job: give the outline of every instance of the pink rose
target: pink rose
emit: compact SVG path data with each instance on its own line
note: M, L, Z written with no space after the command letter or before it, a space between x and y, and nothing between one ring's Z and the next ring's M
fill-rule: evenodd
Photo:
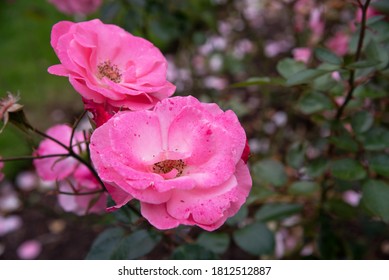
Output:
M51 35L51 44L60 60L61 64L52 66L47 70L52 74L69 77L70 82L81 95L89 110L95 106L100 107L96 111L107 107L109 115L122 109L138 110L151 108L159 101L172 95L176 87L166 80L167 66L166 60L160 51L152 44L146 40L132 35L115 25L103 24L99 19L77 23L66 21L59 22L53 27Z
M79 215L90 213L104 212L107 195L103 193L98 181L87 167L72 157L67 156L50 157L39 159L35 159L33 163L39 176L44 180L49 181L57 181L58 185L59 191L72 194L59 194L58 198L60 206L66 211L73 212ZM45 139L40 144L35 153L36 156L43 156L61 154L66 154L69 152L57 143L49 139ZM72 132L72 128L67 125L57 125L47 130L46 134L52 137L65 145L69 146ZM78 154L86 153L86 146L84 136L82 131L75 131L72 142L73 150ZM83 193L93 193L88 195Z
M326 45L326 46L336 54L340 56L344 56L348 51L349 42L350 38L349 37L346 33L342 32L337 32L334 37L331 38L327 40Z
M134 197L140 201L142 215L152 224L159 229L167 229L176 227L181 224L198 226L209 231L217 229L230 217L236 213L245 201L251 188L252 182L247 165L242 158L247 159L249 151L246 147L246 135L235 114L231 111L224 112L215 104L203 104L192 96L165 99L156 105L152 111L127 111L118 113L103 125L96 129L92 135L90 147L92 161L101 179L106 182L108 191L117 204L116 208L121 207Z
M102 0L48 0L48 2L52 4L61 12L70 15L86 15L94 12L101 6L102 2Z

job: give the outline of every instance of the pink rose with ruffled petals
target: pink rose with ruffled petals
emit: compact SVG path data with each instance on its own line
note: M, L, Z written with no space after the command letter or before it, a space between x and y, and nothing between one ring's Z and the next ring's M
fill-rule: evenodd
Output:
M76 23L65 21L60 22L53 26L51 37L51 44L62 64L52 66L47 70L52 74L68 77L75 90L81 94L89 109L94 106L101 108L109 107L110 114L121 109L139 110L151 108L159 101L172 95L176 87L166 80L167 68L167 61L159 50L150 42L142 38L134 36L117 26L103 23L96 19L91 21Z
M103 193L98 181L87 167L72 157L59 155L66 155L68 152L64 147L50 139L45 139L40 144L35 153L36 156L41 156L58 155L58 156L35 159L34 163L37 173L43 180L50 181L57 181L60 192L69 193L67 194L60 194L58 197L59 203L64 210L81 215L88 213L92 213L103 212L105 208L107 195ZM47 130L46 134L63 144L69 146L71 141L72 129L69 125L57 125ZM86 146L83 131L76 131L73 136L72 143L73 150L78 154L86 153Z
M102 0L48 0L48 2L53 4L60 12L70 15L86 15L94 12L101 6L102 2Z
M140 200L142 215L152 224L159 229L167 229L176 227L181 224L188 225L196 225L211 232L221 226L227 219L235 214L246 200L252 185L252 181L246 162L249 151L245 133L236 115L231 111L224 112L215 104L204 104L192 96L165 99L156 105L153 110L119 112L103 125L96 129L92 135L90 147L92 161L100 177L107 185L107 190L117 204L116 208L121 207L133 198Z

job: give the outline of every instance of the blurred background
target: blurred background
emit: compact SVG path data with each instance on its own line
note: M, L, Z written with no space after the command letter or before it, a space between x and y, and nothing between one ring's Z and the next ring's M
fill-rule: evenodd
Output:
M177 238L169 244L160 244L140 258L159 259L187 257L183 250L193 251L192 258L253 259L263 258L272 259L385 259L389 257L389 239L388 226L379 220L367 217L359 204L360 194L356 185L348 182L340 184L339 191L326 206L327 220L319 220L317 205L320 200L320 187L318 183L292 184L306 177L319 178L326 168L318 156L325 145L328 128L322 122L314 123L311 118L296 108L301 88L284 88L277 82L277 63L284 58L293 58L298 47L328 46L337 34L352 37L350 25L356 18L356 6L350 1L240 0L104 0L96 10L86 14L66 14L46 0L1 0L0 5L0 96L4 97L8 91L19 95L30 122L42 130L58 123L73 123L83 110L81 99L65 78L47 74L47 68L59 62L50 45L50 33L52 25L62 20L76 21L99 18L104 22L117 24L133 34L146 38L162 50L169 62L168 79L177 86L176 95L193 95L205 102L215 102L225 109L232 109L239 117L246 131L251 149L250 164L254 181L251 195L242 210L214 235L203 234L198 228L182 228ZM55 197L33 172L31 161L6 162L4 170L7 179L2 181L0 187L0 259L36 258L41 259L84 259L96 236L118 219L114 214L79 216L64 212L57 204ZM3 157L30 154L40 140L28 137L9 124L0 136L0 153ZM251 77L268 77L261 83L239 85ZM325 230L318 231L325 224Z

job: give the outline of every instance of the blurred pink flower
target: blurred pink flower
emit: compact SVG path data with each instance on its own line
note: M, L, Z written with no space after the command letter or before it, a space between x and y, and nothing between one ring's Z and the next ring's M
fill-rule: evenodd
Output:
M18 255L20 259L29 260L37 258L40 253L41 253L42 249L42 245L39 241L35 240L29 240L24 242L18 247L17 251L17 255Z
M29 171L22 171L24 172L20 172L16 178L16 185L21 189L25 191L30 191L38 186L38 178L35 172Z
M59 191L73 194L60 194L58 197L61 207L66 211L70 211L80 215L82 214L102 212L105 208L107 194L100 192L102 190L97 180L86 166L81 164L74 158L67 156L62 157L58 156L39 159L35 159L33 163L39 176L44 180L49 181L58 181ZM43 156L61 154L66 154L67 150L63 147L49 139L44 139L34 154L38 156ZM50 136L64 144L69 146L72 132L72 128L67 125L57 125L47 130L49 131L45 132ZM76 131L73 136L72 145L76 153L80 155L86 152L86 148L84 136L82 131ZM78 195L79 193L94 192L96 194L86 195Z
M215 104L200 103L194 96L168 98L157 104L152 111L120 112L93 132L90 147L92 161L102 180L107 183L107 189L119 208L133 198L140 200L142 215L153 225L159 229L167 229L176 227L181 224L198 226L209 231L216 229L237 212L248 196L252 183L248 168L242 158L248 156L248 147L244 153L246 145L246 135L235 114L231 111L224 112Z
M345 191L342 196L343 200L350 205L355 207L359 205L360 199L361 201L362 196L361 194L357 192L352 190L347 190L349 191Z
M311 42L312 44L316 44L322 37L324 32L325 24L323 18L322 20L323 13L323 9L320 7L316 7L311 11L309 21L309 27L312 33L311 38Z
M159 101L172 95L176 87L166 80L167 64L166 60L158 48L148 41L142 38L134 36L117 26L102 23L99 19L77 23L65 21L54 24L51 35L51 43L61 63L48 68L50 74L69 77L70 84L82 95L84 101L88 103L88 110L95 104L104 108L108 106L111 111L123 109L139 110L151 108Z
M305 63L306 64L308 63L312 55L312 50L309 48L301 47L303 48L296 48L292 50L292 52L293 56L296 61L301 61Z
M105 193L100 192L100 193L78 195L66 194L58 194L58 200L60 205L64 210L68 212L72 212L79 215L84 215L90 213L100 213L104 211L106 207L107 197ZM63 180L59 182L59 191L64 192L75 193L76 190L79 193L95 192L99 190L97 181L88 169L84 165L80 165L76 170L73 175L74 179L67 180Z
M328 39L325 44L329 49L339 56L344 56L348 51L349 42L350 38L349 35L343 32L337 32L334 36Z
M35 159L33 162L40 178L49 181L61 180L66 178L72 174L75 171L79 164L77 160L68 156L61 157L51 157L40 159ZM67 146L69 146L72 132L72 128L67 125L63 124L61 125L56 125L50 128L45 133ZM35 153L36 156L43 156L59 154L67 154L68 152L66 149L53 141L49 139L45 139L40 144ZM72 145L78 155L82 152L79 148L85 151L86 148L84 136L82 131L76 131L72 141Z
M48 0L48 2L52 4L61 12L70 15L87 15L94 12L101 6L102 2L102 0Z
M6 217L0 216L0 236L3 236L9 233L18 229L22 226L22 221L20 217L15 215L11 215Z

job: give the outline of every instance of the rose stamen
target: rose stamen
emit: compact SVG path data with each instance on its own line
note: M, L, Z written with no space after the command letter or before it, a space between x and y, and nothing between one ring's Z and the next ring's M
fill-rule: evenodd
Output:
M103 62L98 65L98 78L101 79L104 77L106 77L112 81L116 83L120 83L121 81L122 75L117 65L113 64L108 60Z
M153 165L153 172L159 174L166 174L170 172L174 169L176 169L178 173L177 174L175 177L178 177L182 175L185 165L184 161L180 159L181 160L166 160L158 162Z

